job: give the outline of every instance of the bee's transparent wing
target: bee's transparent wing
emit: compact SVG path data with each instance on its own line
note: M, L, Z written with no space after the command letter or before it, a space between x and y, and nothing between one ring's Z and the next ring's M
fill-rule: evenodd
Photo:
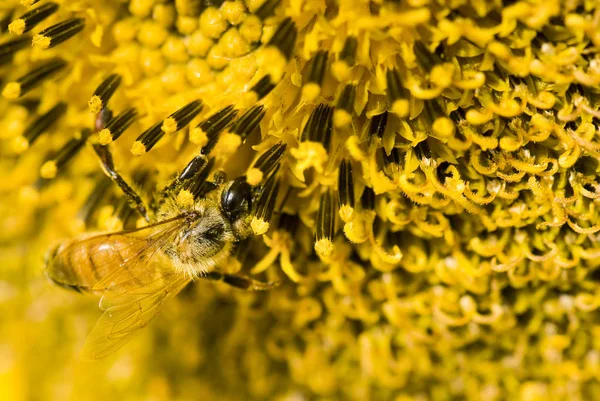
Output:
M160 264L153 263L153 257L172 241L185 223L185 217L181 216L161 222L126 233L134 250L123 259L116 262L107 258L107 266L100 270L105 272L92 287L92 291L122 293L137 288L142 287L156 279L156 276L162 273L156 269Z
M103 358L114 352L127 343L132 337L136 333L148 324L158 313L164 302L176 295L191 281L190 277L174 273L163 275L157 274L156 279L147 283L143 286L123 292L113 292L109 291L101 298L100 307L105 311L88 337L81 354L82 358L89 359L98 359Z

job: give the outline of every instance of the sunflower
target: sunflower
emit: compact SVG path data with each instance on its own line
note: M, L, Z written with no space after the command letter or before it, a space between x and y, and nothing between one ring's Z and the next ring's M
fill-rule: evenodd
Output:
M596 0L54 0L5 0L0 6L0 116L1 226L0 340L0 392L10 399L297 400L591 400L600 398L600 284L600 216L596 209L600 195L600 8ZM92 232L111 232L145 226L145 211L126 194L129 190L150 205L170 182L182 181L175 200L185 207L201 196L205 184L228 177L266 190L252 210L252 238L237 249L223 270L281 284L267 292L251 293L198 279L167 305L153 324L117 354L94 364L79 361L76 356L97 315L93 299L66 292L44 279L44 256L55 244ZM97 155L114 154L114 166L103 171Z

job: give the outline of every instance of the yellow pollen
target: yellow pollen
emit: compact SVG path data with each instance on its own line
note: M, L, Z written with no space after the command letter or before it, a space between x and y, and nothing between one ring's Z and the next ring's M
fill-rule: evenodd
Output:
M51 38L47 37L43 35L38 34L34 36L32 41L32 45L36 47L44 50L50 48Z
M200 127L197 127L190 130L189 138L192 143L201 147L205 146L208 142L208 138L206 134Z
M92 113L96 114L102 111L103 107L103 103L100 97L95 95L93 96L92 96L88 103L89 108Z
M262 180L264 175L262 171L260 169L256 168L253 168L249 169L246 175L246 180L251 186L255 186L259 184Z
M323 238L315 242L314 248L318 255L322 257L326 257L330 256L333 251L334 246L331 240L326 238Z
M18 154L22 153L29 148L29 143L25 137L21 136L18 136L13 139L12 147L14 152Z
M2 92L2 96L7 99L11 100L19 98L21 95L21 87L20 83L16 82L9 82L5 87Z
M142 155L146 153L146 149L145 147L141 141L135 141L132 146L131 151L131 153L137 156L138 156Z
M51 160L46 162L41 166L40 171L40 176L43 178L47 179L51 179L55 177L57 173L57 167L55 161Z
M391 107L391 112L402 118L407 117L409 113L409 104L408 100L404 99L398 99L393 102L393 103Z
M353 220L355 215L355 213L354 208L348 205L342 205L339 210L339 214L341 219L345 222L347 223Z
M269 222L267 222L261 219L254 217L251 222L251 227L255 235L261 235L265 233L269 230L270 225Z
M313 82L307 84L302 87L302 96L304 100L308 102L312 102L320 95L321 91L321 87L317 84Z
M189 207L193 206L194 202L194 197L192 193L187 190L184 189L179 192L176 199L178 204L183 207Z
M113 139L112 134L109 129L105 128L98 133L98 143L101 145L107 145L111 143L112 143Z
M332 62L331 69L332 73L337 80L341 82L349 81L350 77L351 69L346 62L342 61L337 61L333 63Z
M8 27L9 32L15 35L22 35L25 29L25 21L22 19L17 19L10 23Z
M162 131L168 134L169 134L173 133L177 131L177 123L174 118L170 117L169 117L164 120L164 121L161 127Z
M337 109L334 111L333 118L333 122L335 127L339 128L349 125L352 120L352 116L345 110L341 109Z

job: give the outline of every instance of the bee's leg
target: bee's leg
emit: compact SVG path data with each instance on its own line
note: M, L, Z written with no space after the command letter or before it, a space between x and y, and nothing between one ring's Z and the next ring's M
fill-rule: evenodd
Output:
M98 144L94 144L93 147L101 162L104 171L123 192L128 197L135 207L138 212L146 221L150 221L150 218L148 214L148 209L141 197L125 180L116 170L114 164L111 152L107 146L103 146Z
M214 271L208 273L200 278L204 278L219 281L221 280L227 284L232 286L238 288L251 291L259 291L268 290L275 287L280 284L277 282L272 282L266 283L249 278L250 277L214 272Z

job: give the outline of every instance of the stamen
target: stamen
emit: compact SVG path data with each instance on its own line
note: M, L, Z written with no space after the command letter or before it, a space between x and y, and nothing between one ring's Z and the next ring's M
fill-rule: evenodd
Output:
M248 172L247 177L247 181L250 185L255 186L259 184L265 177L269 177L273 171L277 168L282 157L285 152L287 145L279 142L261 155L254 164L254 165Z
M280 23L277 29L272 37L268 42L268 46L273 46L279 49L282 55L288 60L291 58L295 45L297 34L297 30L295 25L291 18L287 17Z
M265 115L264 106L262 105L255 105L244 113L243 115L232 124L230 131L236 134L241 137L243 141L256 129Z
M207 179L215 163L215 159L211 158L204 162L199 161L194 158L183 171L187 171L185 180L182 192L187 191L194 199L198 199L206 189ZM200 157L206 160L204 156L198 156Z
M409 103L408 101L409 95L404 87L403 88L398 70L394 68L395 69L387 70L386 75L387 90L388 102L390 106L390 111L400 117L407 117L409 112Z
M165 119L161 128L165 133L170 134L180 130L189 124L189 122L193 119L199 114L203 107L201 100L194 100L185 106L175 112Z
M352 36L348 36L345 41L343 48L339 55L339 60L344 61L349 66L354 66L355 62L356 53L358 42L356 38Z
M88 103L91 112L96 114L106 107L110 99L116 90L119 86L121 82L121 76L117 74L111 74L98 86Z
M16 99L22 96L42 83L41 82L66 66L67 64L63 59L54 59L34 69L13 82L9 82L5 87L1 95L7 99Z
M340 217L345 223L352 221L354 218L354 208L355 202L353 173L351 161L342 160L339 170L338 181L338 198L340 207L339 212Z
M328 151L331 139L332 128L332 122L333 108L324 104L319 104L312 112L303 130L301 140L322 143L325 150Z
M19 18L13 21L8 27L9 32L16 35L21 35L28 32L45 19L57 11L59 7L55 2L49 2L24 14Z
M400 151L398 148L393 148L388 156L384 149L382 153L383 155L384 169L385 174L390 177L395 178L400 171L400 164L401 160Z
M261 235L267 232L270 226L270 222L274 209L279 187L279 182L276 178L276 171L269 178L262 189L262 191L256 204L251 223L251 227L255 235Z
M261 67L270 75L274 82L278 82L282 77L288 62L291 57L294 50L297 36L297 29L292 19L288 17L281 22L265 48L262 49L257 55L257 64Z
M414 42L413 51L417 60L419 61L421 65L427 72L431 72L431 70L435 65L442 64L443 60L435 54L430 52L426 46L422 42L418 41Z
M261 99L271 92L275 88L275 84L272 81L270 75L266 75L258 81L250 90L249 93L255 94L251 100L251 103L254 103Z
M319 51L307 62L307 78L305 83L302 88L302 96L306 101L310 102L316 99L321 94L321 86L324 78L328 57L328 51Z
M334 205L332 199L331 191L328 190L321 194L320 201L320 206L317 214L316 227L316 240L314 248L318 255L322 257L326 257L330 256L333 250L333 243L335 220Z
M18 151L19 153L25 150L35 142L40 135L46 131L63 115L67 108L67 104L60 102L47 112L36 119L25 129L21 139L22 145Z
M3 13L1 18L0 16L0 34L8 32L8 26L10 23L14 14L15 9L8 9L4 15Z
M132 153L137 156L142 155L150 151L163 136L165 132L161 130L162 122L162 121L149 128L140 135L133 144L131 150Z
M112 182L109 178L103 175L96 180L96 184L77 214L78 220L82 222L86 226L90 226L91 218L101 202L107 195Z
M347 81L350 77L351 68L355 65L356 52L358 43L356 38L352 36L348 36L345 41L342 51L338 55L338 60L332 64L332 72L338 81L342 82Z
M372 188L368 187L365 187L360 199L362 208L365 211L371 212L374 211L375 207L375 194Z
M51 179L55 177L58 172L64 168L67 163L73 159L73 158L85 144L87 139L92 132L91 130L86 128L81 131L77 136L70 140L56 153L55 157L46 161L40 168L40 176L45 179Z
M195 128L194 128L190 134L191 137L200 137L205 136L207 139L207 143L202 146L201 154L208 155L212 150L218 141L220 134L232 123L239 110L235 110L233 105L229 105L208 117Z
M376 115L372 117L369 132L369 138L371 138L375 135L380 139L382 139L387 125L388 116L388 112L384 111L382 114Z
M22 37L0 44L0 66L7 64L11 62L15 53L20 50L25 48L29 45L30 39L29 37Z
M113 118L113 114L112 110L107 107L105 107L98 113L96 115L94 127L96 132L99 132L105 128L109 121Z
M269 17L274 14L275 10L279 4L281 0L267 0L254 12L254 16L255 15L263 21Z
M352 120L352 113L354 106L355 97L356 91L356 86L352 84L348 84L344 86L344 87L339 96L333 117L334 126L339 128L348 125Z
M42 49L49 49L69 39L81 31L82 31L85 25L85 20L82 18L71 18L73 19L66 20L55 25L49 27L39 32L39 34L35 35L32 42L33 45Z
M126 129L130 127L137 117L137 110L134 108L129 108L117 116L110 119L103 129L98 134L98 142L102 145L107 145L119 138Z

